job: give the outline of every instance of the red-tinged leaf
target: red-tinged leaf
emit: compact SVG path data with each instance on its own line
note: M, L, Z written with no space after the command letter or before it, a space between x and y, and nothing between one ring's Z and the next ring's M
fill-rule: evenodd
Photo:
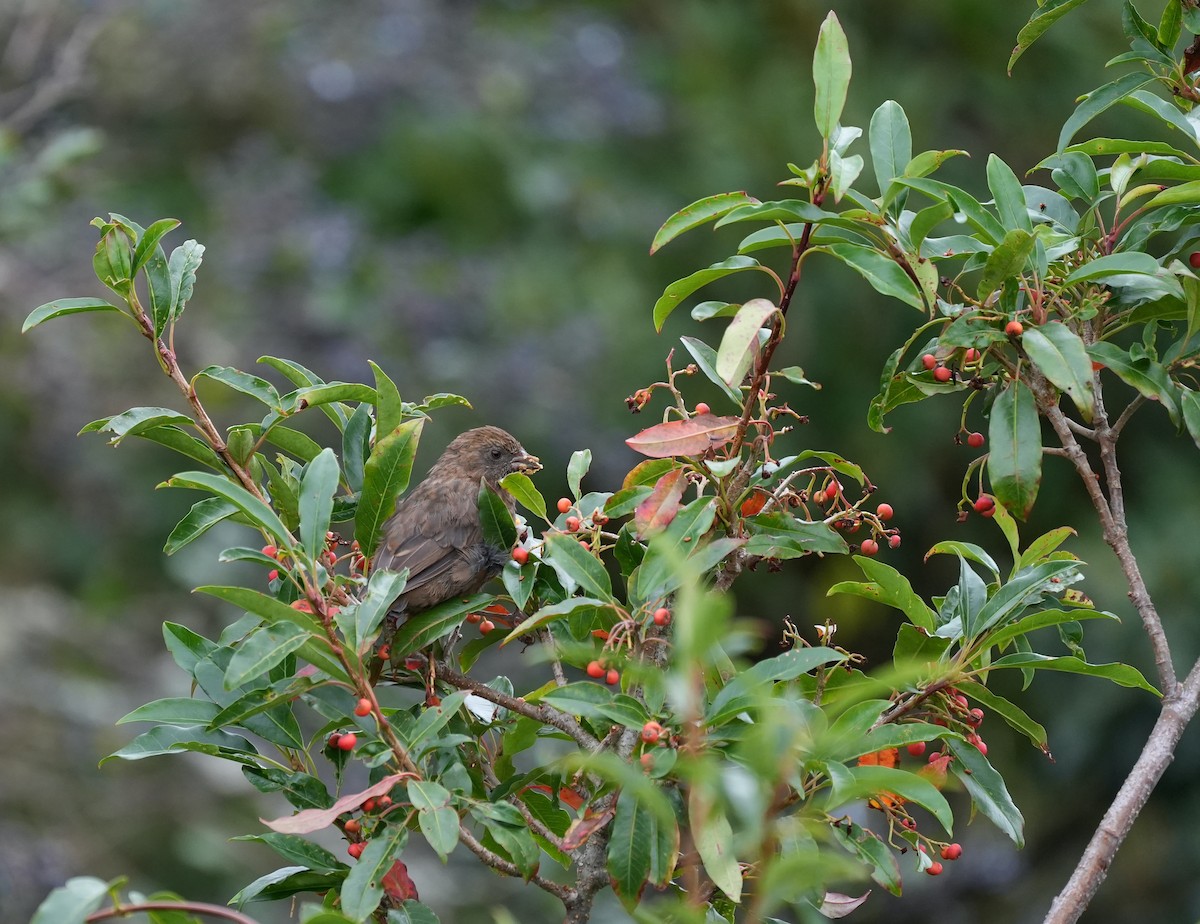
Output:
M668 472L658 480L650 496L638 506L635 512L635 522L638 533L643 536L666 527L674 518L678 510L687 481L684 470L679 468Z
M382 884L385 892L392 900L398 903L411 899L419 900L417 889L409 875L406 865L401 860L396 860L390 870L382 879Z
M307 834L326 828L341 814L358 808L368 799L386 794L398 783L414 776L410 773L396 773L388 776L377 783L361 791L345 795L327 809L307 809L290 816L286 816L269 821L259 818L262 823L273 830L288 834Z
M718 194L696 201L672 215L656 233L649 252L653 254L670 241L687 231L720 217L738 206L757 203L759 201L743 191Z
M626 475L622 485L622 490L641 486L654 485L662 475L676 467L679 464L669 459L647 459L639 463Z
M592 834L601 829L611 820L614 814L614 808L598 814L585 814L584 818L574 820L563 837L562 846L565 851L571 851L583 845Z
M667 458L675 456L695 456L720 447L732 441L736 433L739 418L731 416L718 416L710 414L700 414L689 419L671 421L651 427L625 441L634 450L652 458Z
M830 919L839 919L849 915L864 903L871 893L869 890L861 896L853 897L841 893L831 892L826 892L818 910L823 917Z

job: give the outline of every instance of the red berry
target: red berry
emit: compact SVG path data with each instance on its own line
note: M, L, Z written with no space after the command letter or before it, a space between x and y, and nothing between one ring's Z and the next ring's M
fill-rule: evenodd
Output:
M529 552L525 547L518 546L512 550L512 559L522 566L528 561L529 556Z
M703 402L698 402L695 407L695 415L701 415L710 413L710 406Z
M955 693L951 695L955 702L965 710L969 708L969 701L965 696L960 693Z
M946 860L951 861L958 859L962 854L962 847L957 843L953 843L948 845L941 850L941 857Z
M840 483L835 479L831 479L829 483L824 488L824 492L827 500L830 501L837 497L841 490Z
M967 438L967 444L973 448L978 448L984 445L985 438L981 432L971 432Z
M572 532L578 531L581 525L581 521L579 517L572 516L567 518L565 523L567 531Z
M974 501L973 506L975 511L989 517L994 511L995 505L994 499L990 495L982 494Z
M661 736L663 729L661 725L655 721L648 721L643 727L641 734L642 741L651 744L657 742Z
M605 670L601 663L597 660L593 660L586 666L586 672L590 677L598 679L605 675Z
M933 371L933 375L936 381L942 383L948 382L952 377L952 371L949 367L943 366L939 366Z
M572 501L564 496L557 501L557 510L561 513L566 513L572 508Z
M901 536L898 534L893 534L888 539L888 546L893 549L898 548L901 544Z
M377 806L377 800L373 797L364 802L361 807L364 813L373 813Z
M653 620L656 625L661 627L669 624L671 617L670 609L663 607L658 609L657 609L653 615Z
M906 747L907 752L914 757L919 757L923 755L927 748L927 744L923 741L909 743Z
M970 710L968 721L971 725L977 726L983 723L985 713L983 709L977 707Z
M481 634L486 635L493 631L495 628L495 623L490 620L486 619L479 623L479 630Z
M352 834L358 833L361 829L361 825L359 821L355 819L350 819L343 825L345 832Z
M935 876L940 875L943 871L943 867L942 863L935 861L928 866L925 871L928 875Z
M1023 326L1020 321L1012 320L1007 323L1004 330L1005 334L1010 337L1019 337L1023 332Z
M972 735L967 737L968 743L973 744L979 751L985 757L988 751L988 747L982 738L977 735Z
M338 749L345 751L351 751L356 745L357 741L357 737L355 733L352 732L343 734L339 737L336 745Z
M366 844L365 842L357 842L349 845L347 849L348 854L357 860L364 851Z
M879 549L878 543L872 539L865 539L860 545L860 550L863 555L869 556L873 556L878 553Z
M893 507L889 504L885 503L881 503L877 508L877 515L880 520L887 522L893 517L894 513Z
M371 711L371 703L369 699L365 698L360 698L358 701L354 710L355 715L362 717L367 716Z
M482 615L478 612L471 612L466 617L466 622L473 624L478 624L482 619Z
M968 348L965 353L965 362L972 363L979 359L980 354L978 350L974 348Z
M653 764L653 754L648 752L641 755L640 760L642 767L648 770L652 768Z
M1200 268L1200 251L1194 251L1189 255L1188 260L1189 264L1194 268Z
M391 806L392 802L391 796L385 795L379 797L377 803L379 808L383 809Z
M279 573L278 569L271 569L268 573L268 581L274 581L279 579Z
M609 669L605 676L605 681L607 685L614 686L618 684L620 679L620 673L615 669Z
M922 364L926 370L933 370L937 365L937 358L932 354L927 353L922 356Z
M272 545L267 545L262 548L262 553L266 556L273 559L278 557L278 550L276 546Z
M326 743L326 747L330 749L336 749L339 745L341 735L335 732L330 735Z

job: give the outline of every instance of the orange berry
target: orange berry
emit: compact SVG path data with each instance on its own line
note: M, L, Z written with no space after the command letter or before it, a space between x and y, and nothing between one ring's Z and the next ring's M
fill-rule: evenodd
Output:
M878 553L879 549L878 543L872 539L865 539L860 545L860 550L863 555L868 556L873 556Z
M566 513L572 508L572 501L564 496L557 501L557 510L561 513Z
M901 544L901 536L898 534L893 534L888 539L888 546L893 549L898 548Z
M889 504L885 503L881 503L877 508L877 515L881 521L888 521L893 517L894 513L893 507Z
M572 532L578 531L581 525L581 521L579 517L572 516L567 518L565 524L567 531Z
M940 383L945 383L951 380L953 374L951 368L944 366L939 366L933 370L933 376L936 381Z
M695 407L695 415L701 415L710 413L710 406L703 402L698 402Z
M605 675L605 670L602 664L597 660L593 660L586 666L586 672L591 678L598 679Z
M1023 332L1023 326L1021 322L1014 320L1007 323L1004 329L1005 334L1010 337L1019 337Z
M669 624L671 620L671 614L669 609L664 607L657 609L653 615L653 620L656 625L661 627Z
M995 507L995 501L990 495L982 494L973 502L973 508L979 513L985 516L993 516Z
M906 747L907 752L914 757L919 757L923 755L927 748L927 744L923 741L909 743Z
M471 612L466 617L466 622L472 624L478 624L482 619L482 615L478 612Z
M357 860L361 856L366 846L366 842L356 842L349 845L347 849L348 854Z
M981 432L971 432L966 439L968 445L973 448L978 448L984 445L985 438Z
M641 765L647 770L651 769L653 765L653 753L643 753L640 758Z
M512 559L517 562L517 564L522 566L529 560L529 551L525 547L518 546L512 550Z
M392 798L386 794L378 797L377 804L380 809L384 809L392 805Z
M366 698L360 698L357 703L354 710L356 716L363 717L369 714L372 708L370 700Z
M361 829L361 823L355 819L350 819L343 825L345 832L352 834L358 833Z
M652 744L657 742L662 735L663 727L657 721L648 721L643 727L641 734L641 741Z
M981 356L978 350L974 348L968 348L965 353L965 361L969 363L975 362Z
M364 813L373 813L377 806L377 800L373 797L366 800L361 807Z
M922 364L926 370L933 370L937 365L937 358L932 354L927 353L922 356Z
M485 619L479 623L479 630L481 634L486 635L493 631L495 628L495 623L488 619Z
M928 866L925 871L928 875L933 876L940 875L943 871L943 867L942 863L935 861Z
M337 748L343 751L350 751L356 746L357 740L356 733L350 732L339 736L336 744Z
M952 861L958 859L962 854L962 847L957 843L952 843L941 849L941 857L946 860Z
M609 669L605 676L605 681L607 685L614 686L618 684L620 679L620 673L615 669Z

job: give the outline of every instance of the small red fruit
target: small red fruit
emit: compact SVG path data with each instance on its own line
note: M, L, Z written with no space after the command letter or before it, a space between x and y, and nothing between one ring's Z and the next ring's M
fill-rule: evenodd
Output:
M334 749L338 748L341 735L335 732L331 734L327 740L326 747L330 749Z
M272 545L267 545L262 548L262 553L266 556L274 559L278 557L278 550L276 546Z
M983 709L977 707L970 710L968 721L971 725L976 726L981 725L985 717L985 713Z
M572 508L572 501L564 496L557 501L557 510L561 513L566 513Z
M881 503L877 508L877 515L881 521L888 521L893 517L894 513L893 507L889 504L885 503Z
M901 536L898 534L893 534L888 539L888 546L893 549L898 548L901 544Z
M362 717L367 716L371 711L371 703L369 699L365 698L360 698L358 701L354 710L355 715Z
M512 550L512 559L519 565L523 566L528 560L529 556L529 552L525 547L518 546Z
M648 721L643 727L641 734L641 738L643 742L652 744L657 742L661 736L663 728L657 721Z
M358 833L361 829L361 825L359 821L355 819L349 819L343 826L346 833L353 834Z
M942 383L949 382L953 374L951 368L944 366L940 366L933 370L933 376L936 381Z
M971 735L966 738L968 743L973 744L979 751L985 757L988 751L988 747L982 738L977 735Z
M1194 251L1189 255L1188 260L1189 264L1194 268L1200 268L1200 251Z
M366 844L365 842L357 842L349 845L347 849L348 854L357 860L364 851Z
M641 755L640 762L644 769L648 770L652 768L653 764L653 754L648 752Z
M873 556L877 554L879 550L878 543L872 539L865 539L860 545L860 550L863 555L869 556Z
M268 573L268 581L274 581L279 579L279 573L278 569L271 569Z
M965 353L964 357L966 362L971 363L977 361L980 355L979 351L974 348L968 348Z
M663 607L658 609L657 609L653 615L653 620L656 626L663 626L668 625L671 619L671 614L669 609Z
M364 813L370 813L374 812L377 806L377 799L373 797L366 800L361 807Z
M994 512L995 504L994 500L990 495L982 494L973 502L973 508L979 513L989 517Z
M967 444L973 448L978 448L984 445L985 438L981 432L971 432L967 438Z
M605 670L602 664L597 660L593 660L586 666L586 672L591 678L598 679L604 676Z
M565 523L567 531L572 532L578 531L581 525L581 521L579 517L572 516L567 518Z
M710 406L703 402L698 402L695 407L695 415L701 415L710 413Z
M618 684L620 679L620 673L615 669L609 669L605 676L605 681L607 685L614 686Z
M479 630L481 634L486 635L493 631L495 628L495 623L490 620L486 619L479 623Z
M384 809L392 805L392 798L386 794L378 798L377 804L380 809Z
M962 854L962 847L957 843L952 843L941 849L941 857L946 860L951 861L957 860Z
M356 746L357 740L356 733L350 732L341 735L338 739L336 745L338 749L349 752Z
M913 742L907 745L906 749L909 754L914 757L919 757L923 755L927 748L926 742L922 741L918 742Z
M477 624L481 622L483 616L478 612L471 612L466 617L466 622L472 624Z
M935 861L928 866L925 871L928 875L933 876L940 875L943 871L943 867L942 863Z
M922 356L922 364L926 370L933 370L937 365L937 358L932 354L927 353Z
M1023 326L1021 322L1014 320L1007 323L1004 329L1005 334L1010 337L1019 337L1023 332Z

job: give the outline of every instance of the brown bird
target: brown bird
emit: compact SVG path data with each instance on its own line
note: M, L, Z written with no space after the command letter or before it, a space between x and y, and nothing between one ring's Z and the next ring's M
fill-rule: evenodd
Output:
M393 514L384 525L373 567L396 571L410 569L406 588L391 610L393 615L418 613L454 597L476 592L489 578L500 572L511 550L495 547L485 542L477 507L481 479L502 498L510 513L515 513L515 499L498 485L501 479L512 472L534 473L542 468L539 460L528 453L514 437L502 429L490 426L465 431L452 441L418 487L400 499Z

